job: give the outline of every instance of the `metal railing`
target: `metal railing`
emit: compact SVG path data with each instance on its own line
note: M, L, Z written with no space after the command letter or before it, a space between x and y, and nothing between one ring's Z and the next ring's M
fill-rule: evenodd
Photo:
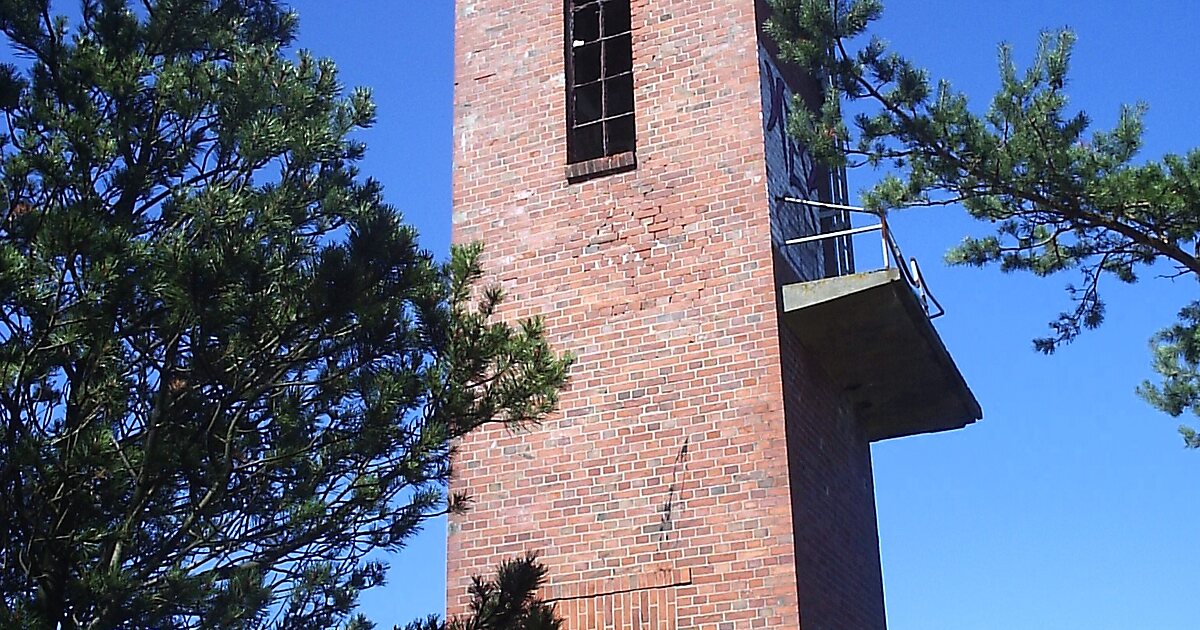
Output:
M881 235L881 247L884 269L890 269L894 263L900 274L918 297L927 316L932 320L944 314L945 310L928 289L916 258L910 258L906 260L887 223L886 216L860 207L804 199L795 197L784 196L779 198L780 201L823 209L844 211L870 215L880 222L876 224L851 228L786 240L782 243L786 246L817 242L832 239L848 239L855 235L878 231ZM931 305L937 310L931 312Z

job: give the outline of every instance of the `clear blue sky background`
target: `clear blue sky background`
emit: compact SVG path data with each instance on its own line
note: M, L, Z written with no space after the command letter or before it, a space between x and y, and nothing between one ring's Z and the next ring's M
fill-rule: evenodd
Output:
M966 234L986 231L954 209L913 211L894 220L905 253L920 257L932 287L949 312L936 325L984 408L984 421L962 431L881 443L873 449L889 625L892 630L1046 629L1188 629L1200 626L1194 591L1200 583L1199 504L1195 482L1200 453L1183 451L1173 420L1148 408L1132 392L1149 375L1147 339L1200 289L1194 281L1149 279L1133 287L1108 286L1108 324L1050 358L1033 353L1030 342L1066 304L1066 277L1044 280L941 265L942 252ZM1070 92L1101 128L1112 125L1120 103L1149 102L1146 158L1200 146L1195 65L1200 54L1200 4L1190 0L1132 2L1128 0L965 2L958 0L890 0L878 31L898 48L966 92L982 107L996 85L995 45L1011 41L1023 61L1029 60L1040 30L1070 25L1080 34ZM393 202L420 228L426 248L446 252L450 222L452 53L452 2L337 2L300 0L301 46L337 60L347 84L374 87L380 123L363 136L371 148L363 171L383 181ZM366 598L368 612L381 622L394 623L443 608L444 524L437 523L394 560L390 586ZM867 186L871 174L853 174L851 189Z

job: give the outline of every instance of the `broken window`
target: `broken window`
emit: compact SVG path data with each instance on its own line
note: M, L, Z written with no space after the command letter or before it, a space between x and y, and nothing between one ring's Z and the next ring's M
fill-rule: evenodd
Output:
M630 0L566 0L566 34L568 161L574 163L633 151L635 146Z

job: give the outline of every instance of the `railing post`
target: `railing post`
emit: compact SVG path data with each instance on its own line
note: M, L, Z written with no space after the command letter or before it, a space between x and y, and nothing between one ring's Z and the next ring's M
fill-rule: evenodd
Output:
M889 232L886 220L883 214L880 214L882 243L883 259L884 268L890 268L890 255L888 243L889 239Z

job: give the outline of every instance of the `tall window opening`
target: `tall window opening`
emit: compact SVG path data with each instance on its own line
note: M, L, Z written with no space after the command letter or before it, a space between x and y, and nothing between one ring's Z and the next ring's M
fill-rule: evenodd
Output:
M630 0L566 0L566 34L568 161L574 163L633 151L635 147Z

